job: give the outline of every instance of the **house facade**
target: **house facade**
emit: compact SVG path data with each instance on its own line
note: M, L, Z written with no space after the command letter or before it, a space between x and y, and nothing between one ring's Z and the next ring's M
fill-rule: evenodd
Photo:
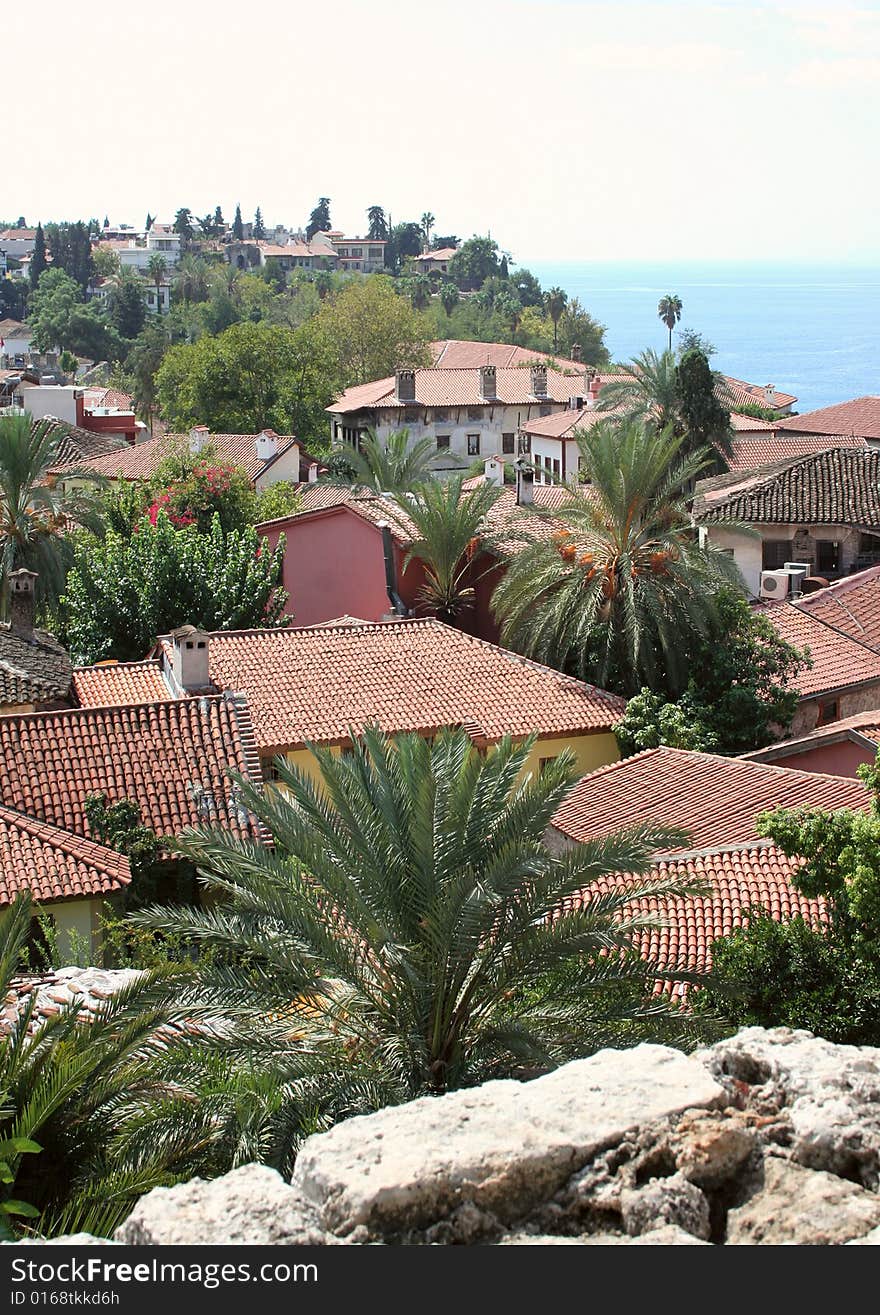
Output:
M385 268L386 241L358 237L350 238L335 229L315 236L329 242L335 252L339 268L350 272L371 273L382 272Z

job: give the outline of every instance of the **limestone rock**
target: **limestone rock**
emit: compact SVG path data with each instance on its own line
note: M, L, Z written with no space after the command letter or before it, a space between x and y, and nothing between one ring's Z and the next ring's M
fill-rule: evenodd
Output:
M670 1139L671 1148L679 1172L690 1182L702 1188L714 1188L734 1178L748 1161L756 1155L758 1148L758 1137L738 1110L726 1110L720 1113L698 1111L685 1113L678 1122Z
M666 1225L639 1236L631 1236L624 1234L606 1233L575 1237L544 1235L510 1234L501 1239L499 1245L709 1245L690 1233L673 1225Z
M880 1226L861 1236L851 1239L846 1245L852 1246L855 1245L880 1245Z
M337 1242L321 1229L313 1207L273 1169L250 1163L211 1182L199 1179L167 1188L155 1188L141 1199L130 1216L115 1232L115 1241L132 1245L161 1245L178 1244L231 1245L239 1244L316 1245Z
M627 1234L633 1236L647 1233L665 1225L676 1226L702 1240L708 1240L710 1233L710 1214L707 1199L699 1189L679 1172L669 1177L652 1179L643 1186L622 1191L620 1200L622 1221Z
M428 1097L343 1122L327 1133L308 1139L299 1154L293 1184L317 1207L323 1227L342 1236L363 1225L374 1236L388 1236L433 1225L469 1201L508 1225L555 1192L598 1151L619 1141L629 1129L693 1107L721 1107L729 1098L700 1062L666 1046L642 1045L627 1051L605 1050L528 1083L501 1081L435 1098Z
M794 1163L769 1156L764 1161L763 1186L751 1199L728 1215L727 1244L787 1244L836 1245L866 1234L880 1224L880 1197L855 1184L825 1172L808 1169Z

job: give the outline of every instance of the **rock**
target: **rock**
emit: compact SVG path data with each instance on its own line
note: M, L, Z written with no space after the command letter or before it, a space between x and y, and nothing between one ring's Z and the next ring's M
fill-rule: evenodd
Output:
M753 1108L782 1109L790 1124L792 1158L808 1167L827 1171L862 1182L867 1187L876 1188L880 1179L880 1048L835 1045L801 1030L749 1028L697 1054L709 1071L733 1093L738 1082L752 1088L744 1098Z
M544 1235L510 1234L501 1239L499 1245L709 1245L692 1234L673 1225L665 1225L640 1236L630 1236L623 1234L605 1233L575 1237Z
M320 1228L314 1208L273 1169L250 1163L211 1182L199 1179L167 1188L155 1188L141 1199L130 1216L115 1232L115 1241L131 1245L234 1245L238 1244L319 1245L337 1242Z
M793 1244L836 1245L866 1234L880 1224L880 1198L857 1185L826 1172L813 1170L779 1158L767 1157L764 1162L763 1187L743 1205L728 1214L727 1244Z
M758 1152L758 1140L755 1130L749 1126L741 1113L735 1110L726 1110L720 1113L698 1111L685 1113L678 1122L670 1139L670 1145L678 1171L690 1182L704 1188L715 1188L737 1176L745 1164Z
M708 1240L710 1233L710 1215L708 1202L702 1192L681 1174L677 1173L669 1177L653 1179L641 1187L623 1190L620 1197L621 1216L625 1232L631 1236L643 1234L665 1225L673 1225L702 1240Z
M845 1244L849 1246L858 1245L880 1245L880 1226L861 1236L854 1238Z
M387 1237L437 1224L468 1201L509 1225L539 1202L545 1201L600 1150L618 1142L629 1129L693 1107L717 1107L729 1099L701 1062L664 1046L642 1045L627 1051L606 1050L567 1065L533 1082L498 1081L436 1098L428 1097L343 1122L327 1133L309 1138L300 1151L293 1184L317 1207L323 1227L342 1236L363 1225L372 1236Z
M57 1245L72 1246L95 1245L118 1245L114 1240L80 1232L70 1235L65 1235L49 1238L23 1238L11 1243L4 1243L0 1245Z

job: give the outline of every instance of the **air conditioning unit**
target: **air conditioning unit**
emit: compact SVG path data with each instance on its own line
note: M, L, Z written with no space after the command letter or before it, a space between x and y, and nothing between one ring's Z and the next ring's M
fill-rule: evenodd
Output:
M789 572L790 577L791 593L798 596L801 592L803 579L812 572L812 563L795 562L790 561L784 563L784 569Z
M780 570L766 570L761 572L760 591L761 597L778 600L785 599L789 594L791 583L791 576L788 570L782 569Z

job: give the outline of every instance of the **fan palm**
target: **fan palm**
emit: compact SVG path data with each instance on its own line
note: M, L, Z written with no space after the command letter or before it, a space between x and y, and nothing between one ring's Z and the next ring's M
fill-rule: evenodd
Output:
M420 225L424 238L426 246L430 246L430 233L436 222L435 217L431 212L425 212L421 217Z
M433 439L423 438L411 443L408 429L400 428L389 433L387 439L380 438L374 429L366 430L359 448L343 449L346 469L344 477L335 481L373 491L378 494L395 494L409 491L432 475L436 451Z
M568 301L567 294L560 287L553 287L544 294L544 304L553 324L553 331L554 335L553 348L555 353L558 346L558 325Z
M161 315L162 311L161 294L161 286L167 271L167 263L164 257L158 252L154 252L148 257L147 268L150 280L154 283L156 290L156 307L157 315Z
M42 600L52 602L60 595L72 557L67 531L72 525L98 531L101 519L97 494L103 483L90 472L73 466L65 468L65 479L76 484L65 493L50 481L46 472L57 464L64 431L46 420L31 421L28 415L0 416L0 571L2 575L0 598L5 613L8 572L23 567L37 572Z
M682 301L676 294L668 294L661 298L658 304L658 316L667 327L669 336L668 351L672 352L672 332L681 317L682 309Z
M683 438L632 419L617 423L605 421L579 436L579 446L589 484L553 515L562 525L553 537L536 538L516 556L493 594L493 609L503 622L502 638L514 648L561 668L571 665L581 675L635 694L644 684L676 694L686 682L690 639L706 633L717 588L724 583L742 584L734 560L710 543L701 544L686 503L692 481L707 467L707 451L682 455Z
M406 500L399 501L404 527L411 542L404 568L416 560L422 563L424 579L419 598L424 607L446 623L457 624L463 613L475 605L475 583L492 567L490 560L482 571L474 563L478 555L491 549L494 537L488 516L503 491L494 484L479 483L465 490L463 476L457 475L445 481L435 480L418 485ZM391 514L388 519L402 519Z
M536 777L524 772L534 740L515 745L507 738L482 755L464 730L444 730L430 743L415 733L389 740L369 726L348 757L313 749L321 780L278 759L279 789L266 794L240 779L241 799L272 833L274 848L238 842L219 830L201 828L185 833L181 848L198 864L211 908L159 907L135 915L138 924L180 935L198 948L213 947L223 959L199 968L197 997L208 1007L248 1016L255 1057L278 1034L297 1037L301 1051L331 1049L387 1102L445 1090L586 1053L634 1022L651 1036L672 1013L645 1004L651 972L630 953L634 933L646 920L623 910L634 894L683 894L683 887L669 881L623 883L584 902L576 896L608 872L644 873L657 846L680 842L682 835L646 825L553 855L544 843L545 828L574 781L573 758L567 751ZM613 1018L606 1017L603 1002L614 995ZM620 987L628 988L627 1009L620 1011ZM680 1014L673 1015L675 1027L686 1030Z

